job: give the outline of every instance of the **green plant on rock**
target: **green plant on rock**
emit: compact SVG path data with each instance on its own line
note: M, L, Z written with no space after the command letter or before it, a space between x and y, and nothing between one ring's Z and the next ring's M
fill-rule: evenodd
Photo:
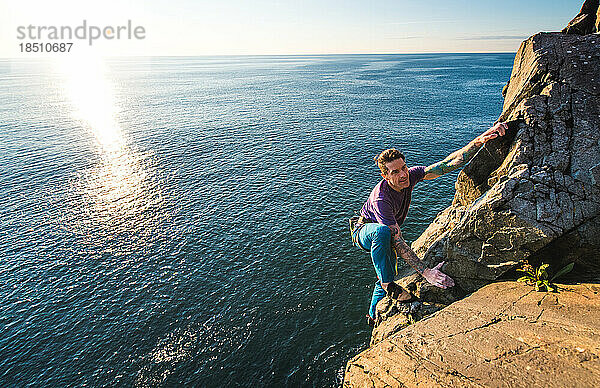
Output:
M574 263L571 263L565 266L550 278L547 272L549 265L542 263L539 267L535 268L529 264L524 264L522 269L518 269L516 270L525 273L525 275L516 280L530 285L534 285L536 291L557 292L558 288L552 282L556 279L568 273L573 269Z

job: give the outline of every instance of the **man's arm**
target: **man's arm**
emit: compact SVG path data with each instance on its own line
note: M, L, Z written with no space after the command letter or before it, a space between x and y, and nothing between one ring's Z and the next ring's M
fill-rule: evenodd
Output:
M454 152L441 161L426 167L424 179L427 180L433 179L462 167L467 164L480 148L484 144L488 141L499 136L503 136L507 128L508 128L506 123L498 123L477 137L464 147Z
M407 264L408 264L418 272L431 284L441 288L445 288L454 286L454 280L439 270L445 262L443 262L431 269L427 268L425 265L403 239L401 233L399 226L397 224L389 226L392 232L392 242L398 255L404 259Z

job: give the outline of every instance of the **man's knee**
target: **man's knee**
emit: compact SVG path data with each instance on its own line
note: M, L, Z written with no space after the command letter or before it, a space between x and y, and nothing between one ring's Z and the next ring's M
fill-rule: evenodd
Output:
M374 233L374 239L376 239L380 241L385 241L389 242L391 238L391 229L387 226L382 224L378 224L376 228L373 233Z

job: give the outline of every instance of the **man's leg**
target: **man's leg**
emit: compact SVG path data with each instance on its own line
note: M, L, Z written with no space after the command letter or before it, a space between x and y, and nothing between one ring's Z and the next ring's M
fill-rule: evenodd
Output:
M375 283L375 284L372 296L370 308L369 312L369 316L373 319L375 319L376 309L377 303L382 299L385 297L386 293L379 281Z
M385 295L385 291L381 284L386 285L394 280L395 272L395 258L391 253L391 229L385 225L374 223L368 223L361 228L358 236L359 242L363 248L370 250L373 264L379 281L376 285L373 294L369 313L371 318L375 318L375 307L378 301L382 299Z

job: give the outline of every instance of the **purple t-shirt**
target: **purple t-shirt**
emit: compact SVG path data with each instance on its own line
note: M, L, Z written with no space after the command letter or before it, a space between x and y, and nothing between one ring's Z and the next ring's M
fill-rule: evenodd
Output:
M399 192L390 187L386 180L381 180L372 191L368 199L361 210L361 215L384 225L392 225L396 224L401 225L405 219L410 206L412 190L417 183L422 181L425 175L425 166L414 166L409 169L409 186L403 189Z

